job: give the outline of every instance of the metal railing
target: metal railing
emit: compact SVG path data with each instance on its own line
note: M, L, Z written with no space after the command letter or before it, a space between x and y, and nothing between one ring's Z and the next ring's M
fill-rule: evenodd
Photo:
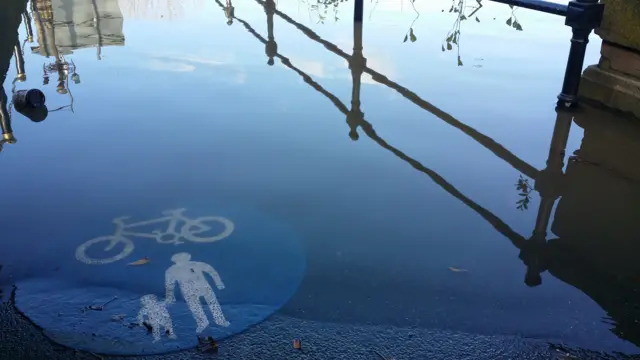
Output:
M604 5L597 0L571 0L568 5L560 4L542 0L489 0L501 3L557 15L564 16L566 25L571 27L573 34L561 93L558 96L558 106L565 107L574 107L578 102L578 93L589 35L601 23L604 11ZM363 6L364 0L355 0L354 11L354 22L363 22Z
M502 3L509 5L520 7L552 14L563 16L567 14L568 5L560 4L542 0L490 0L492 1Z

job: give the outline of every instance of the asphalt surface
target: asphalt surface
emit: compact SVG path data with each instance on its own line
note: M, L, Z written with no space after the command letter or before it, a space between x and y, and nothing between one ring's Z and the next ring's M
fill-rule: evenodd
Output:
M158 360L207 359L330 359L379 360L383 357L396 360L407 359L454 359L458 360L473 359L481 360L512 359L534 360L541 359L640 359L640 357L597 353L565 348L560 344L550 344L545 341L507 336L488 336L426 329L352 325L309 321L277 314L244 332L219 343L219 350L216 354L200 352L196 349L153 356L125 357L114 357L84 352L58 345L45 336L43 332L17 311L6 289L0 307L0 359L45 359L49 360L120 359ZM292 345L293 339L301 339L302 350L295 350Z

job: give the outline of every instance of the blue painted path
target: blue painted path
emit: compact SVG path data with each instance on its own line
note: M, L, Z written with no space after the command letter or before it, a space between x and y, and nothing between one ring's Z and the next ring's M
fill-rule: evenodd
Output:
M28 227L12 227L13 235L29 247L28 239L42 239L30 244L38 244L27 264L16 262L13 266L17 278L16 306L29 318L44 330L47 335L61 344L98 353L128 355L162 353L197 346L197 336L212 336L218 340L240 332L268 317L288 301L297 289L304 275L306 263L303 249L295 232L285 224L255 210L236 206L204 205L197 202L138 208L123 214L111 208L90 214L76 214L82 221L71 221L67 210L49 214ZM138 321L143 305L141 298L150 294L159 310L165 309L171 330L161 326L159 339ZM207 264L179 268L177 281L173 279L175 302L163 302L168 295L166 284L167 269L176 264L172 259L176 254L188 254L190 264ZM216 324L211 301L203 295L212 293L220 306L227 324ZM204 330L199 329L193 310L197 301L206 316ZM220 287L211 273L200 271L208 265L219 275ZM177 219L174 231L168 231L171 218ZM185 290L191 294L191 310L187 303ZM113 220L122 216L130 216L116 225ZM172 214L166 210L185 209ZM153 320L145 315L144 320L148 324ZM163 235L158 239L154 238L157 231ZM43 231L50 235L43 239ZM130 265L137 261L142 265Z

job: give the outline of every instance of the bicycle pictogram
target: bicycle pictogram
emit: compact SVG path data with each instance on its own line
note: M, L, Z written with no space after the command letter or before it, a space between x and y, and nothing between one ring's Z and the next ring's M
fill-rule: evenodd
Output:
M234 230L233 222L223 217L215 216L207 216L190 219L183 215L186 209L165 210L162 217L128 224L124 222L129 216L115 218L113 222L116 226L115 234L97 237L84 243L77 248L76 255L77 260L89 264L108 264L122 259L131 254L135 247L133 241L128 237L135 237L155 239L157 243L179 245L185 243L181 239L196 243L209 243L221 240L229 236ZM87 255L88 248L100 243L105 243L104 252L108 252L114 249L119 244L123 245L123 251L113 256L101 259L93 258ZM133 228L162 223L168 223L166 231L154 230L150 233L136 232ZM205 237L196 236L212 229L206 222L217 222L223 225L224 229L217 235ZM177 230L179 221L184 224Z

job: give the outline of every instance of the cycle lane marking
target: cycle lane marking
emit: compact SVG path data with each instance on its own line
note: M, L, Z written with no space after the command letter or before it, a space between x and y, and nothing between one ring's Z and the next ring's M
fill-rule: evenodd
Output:
M139 212L131 219L151 219L138 222L122 220L127 225L142 223L148 227L142 230L133 227L124 230L149 235L145 238L126 235L136 246L130 251L137 256L150 256L151 262L142 267L127 267L127 261L113 261L102 264L91 263L86 272L82 270L87 264L73 257L75 271L68 266L65 274L85 279L82 283L97 284L98 289L91 286L74 289L75 280L55 282L24 282L17 292L18 306L37 324L46 329L52 339L65 345L101 353L119 355L155 354L197 346L198 327L203 328L202 335L221 339L239 332L263 320L283 305L296 290L302 278L306 261L296 234L289 226L275 219L258 214L247 215L237 209L228 212L224 209L201 211L191 209L183 215L187 220L177 224L175 233L189 234L198 239L216 238L206 234L207 229L213 235L224 233L225 226L213 216L197 216L209 214L223 214L233 226L230 238L210 244L187 241L184 237L158 243L155 233L151 238L153 225L162 223L162 234L170 233L168 217L145 216ZM194 255L192 260L213 266L223 281L222 289L215 290L211 275L206 275L208 282L184 291L176 281L176 302L166 302L166 271L172 266L171 257L182 251ZM105 308L105 312L91 312L75 315L75 319L64 318L81 307L117 295L119 300ZM145 312L155 316L157 326L148 334L143 326L127 331L127 325L138 322L137 317L144 307L143 298L147 303ZM86 226L85 239L91 239L91 233L98 227L103 234L109 234L112 221L106 221L100 227L98 218L94 225ZM100 260L111 239L103 239L101 244L93 244L88 255ZM223 317L230 325L226 328L224 320L216 321L214 295ZM122 243L117 243L109 255L122 252L124 247ZM82 231L76 231L75 239L82 245ZM113 321L112 317L121 314L126 316L118 323ZM170 246L177 240L183 241L178 247ZM44 307L55 304L45 314ZM112 286L122 288L113 293ZM238 222L243 224L238 230L235 226ZM186 274L188 278L193 273L190 269ZM57 299L45 302L46 297ZM63 318L54 318L58 312ZM160 340L155 341L159 330ZM163 303L168 316L162 310Z
M133 251L135 247L133 241L128 237L138 237L155 239L159 244L171 244L178 245L184 243L179 239L183 238L194 243L208 243L218 241L226 238L231 235L234 230L235 226L232 221L223 217L215 216L206 216L193 219L186 218L182 214L188 209L166 210L162 213L168 216L146 220L130 224L125 224L124 221L130 217L126 216L116 217L112 222L116 225L116 230L114 235L101 236L87 241L79 246L76 250L76 259L86 264L99 265L106 264L120 260L130 255ZM103 259L96 259L89 257L86 253L91 246L102 242L108 240L108 244L105 248L105 252L109 251L120 243L124 245L122 252L114 256ZM210 237L202 238L193 235L212 229L203 222L208 220L218 222L224 226L224 230L220 234ZM168 222L168 227L166 231L155 230L150 233L137 233L124 230L132 228L159 223ZM164 235L172 235L174 239L167 241L161 240ZM179 233L176 230L176 226L181 220L184 224ZM195 232L188 230L196 225L200 229Z

